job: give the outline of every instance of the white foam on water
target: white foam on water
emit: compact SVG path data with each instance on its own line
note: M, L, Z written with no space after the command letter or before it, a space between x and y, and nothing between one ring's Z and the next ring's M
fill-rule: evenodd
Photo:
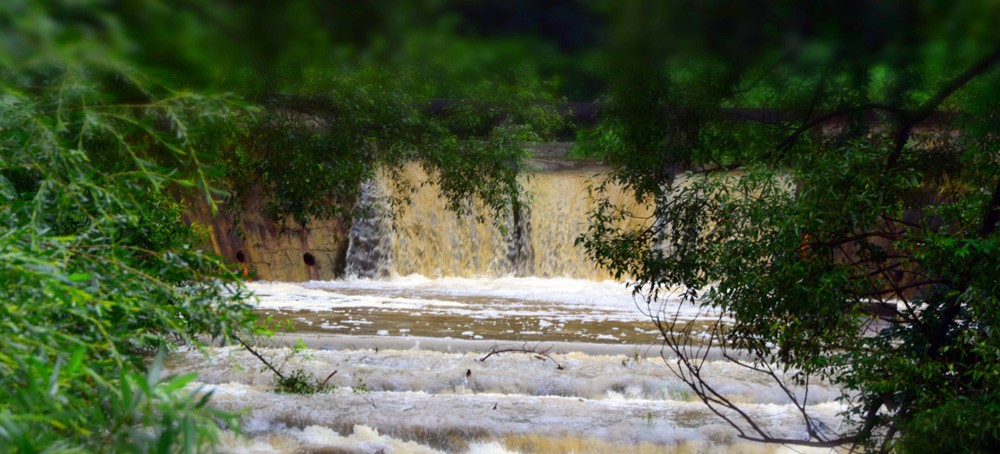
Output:
M349 435L343 436L337 432L326 427L312 425L301 428L289 428L280 430L271 435L245 438L229 436L224 438L220 451L224 453L297 453L302 452L339 450L352 453L401 453L424 454L441 454L441 451L410 441L404 441L382 435L374 428L357 424Z
M450 393L469 372L470 391L544 396L549 395L601 399L611 391L642 399L694 401L686 386L671 375L664 360L654 356L637 358L635 353L607 355L549 351L550 360L529 352L513 352L494 355L482 361L489 348L474 352L447 352L412 349L379 349L307 350L303 355L291 355L289 350L260 348L260 353L289 369L300 369L317 377L324 377L335 369L339 372L330 383L350 387L359 378L364 379L369 389L380 391L417 391L431 393ZM268 386L273 382L270 375L259 373L260 363L248 352L232 347L207 350L208 357L195 351L175 354L170 365L178 372L200 371L199 379L209 383L240 382ZM757 403L782 403L786 401L784 393L774 388L766 377L726 361L709 361L703 368L718 389L731 397ZM835 400L839 395L839 390L820 386L812 388L811 403L819 403ZM521 348L520 344L501 344L499 348Z
M169 357L167 367L172 373L197 372L199 381L214 391L213 406L240 414L247 439L227 441L228 452L437 452L518 453L517 437L542 440L569 440L587 446L583 439L604 443L604 452L627 452L640 445L703 452L776 452L737 439L737 432L703 405L668 369L670 358L660 358L660 349L636 340L636 333L658 334L649 321L650 312L692 320L718 316L669 296L653 309L622 283L564 278L509 277L493 278L429 278L413 275L382 280L354 279L297 284L262 282L248 284L259 299L258 310L281 312L339 313L336 317L316 316L316 326L344 333L366 327L372 336L300 333L310 348L294 354L288 348L260 346L257 350L285 372L300 370L319 381L336 372L327 383L336 387L334 392L309 395L275 394L274 378L249 351L232 347L180 351ZM807 437L800 415L785 393L766 377L712 355L701 369L716 391L737 403L776 436L799 440ZM568 323L587 323L584 334L556 344L475 340L487 332L513 331L514 335L537 335L566 327ZM826 426L837 428L841 390L820 384L810 389L808 407ZM426 337L407 337L420 320L448 320ZM412 325L393 325L377 318L384 313L399 314ZM516 350L485 358L492 346ZM516 324L496 323L503 318Z
M314 281L303 284L304 288L335 290L355 290L359 289L404 291L409 292L428 292L436 294L452 296L488 296L507 299L515 299L590 306L595 304L613 308L626 307L636 308L631 292L624 283L612 281L592 281L583 279L526 277L488 277L478 278L450 277L430 278L415 274L407 276L397 276L389 280L349 279L330 281Z
M490 443L474 443L469 446L468 454L521 454L517 451L511 451L506 449L498 443L494 442Z
M313 281L301 284L266 282L252 282L247 285L258 297L258 309L281 311L322 311L361 308L450 314L482 319L528 317L566 322L571 320L636 322L649 320L650 314L664 313L676 316L683 321L705 316L705 309L689 304L681 304L679 300L668 296L650 307L641 296L635 296L625 284L612 281L595 282L581 279L524 277L474 278L453 277L429 278L417 275L411 275L384 280L362 279L357 278L331 281Z
M445 444L450 435L469 440L535 435L548 438L584 437L625 445L644 443L666 446L693 441L727 445L738 442L736 433L699 402L658 401L637 399L616 399L594 400L571 397L510 395L490 393L471 393L431 394L420 392L378 392L358 393L346 388L329 394L301 395L279 395L258 387L235 395L228 390L233 387L243 390L245 384L214 385L213 405L228 411L240 412L245 430L251 438L276 434L309 444L309 448L350 446L357 451L360 445L382 450L403 439L410 443L404 452L417 452L418 447ZM742 408L776 436L804 439L805 432L796 428L797 412L788 405L746 404ZM813 406L810 411L831 418L839 406ZM355 437L341 437L337 431L349 427L354 427ZM360 425L372 430L358 431Z
M279 433L285 442L314 449L317 445L307 434L323 433L333 447L342 442L353 446L349 452L368 452L359 438L340 440L350 427L364 426L396 441L416 441L425 446L438 446L451 434L471 441L509 436L578 437L582 434L609 443L671 445L690 441L727 445L737 442L735 432L690 394L686 385L670 375L663 360L655 356L586 354L575 352L548 352L557 363L531 353L498 354L481 362L484 353L385 349L308 350L294 355L287 349L259 348L259 352L286 371L300 369L317 379L338 371L328 382L338 387L333 393L308 395L278 394L272 391L274 380L247 351L232 347L175 353L166 365L173 374L196 370L201 381L214 392L213 405L243 415L243 428L254 439ZM740 366L712 360L702 370L719 392L736 402L777 435L796 439L806 436L797 412L781 391ZM841 394L836 389L820 386L810 390L810 410L834 428L841 406L834 400ZM310 426L326 427L328 431L304 431ZM386 449L390 442L379 438L378 449Z

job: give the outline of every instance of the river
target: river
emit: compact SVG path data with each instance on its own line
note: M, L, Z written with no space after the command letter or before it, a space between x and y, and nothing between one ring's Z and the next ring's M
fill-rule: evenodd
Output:
M651 306L633 296L630 288L589 265L571 241L584 228L589 201L585 187L594 170L586 166L537 173L526 185L533 189L527 228L516 238L492 225L454 216L440 206L432 187L418 190L411 209L394 216L395 229L380 221L363 223L369 231L351 233L379 239L353 254L369 254L353 263L378 263L379 270L339 280L301 283L257 282L248 284L258 297L256 312L286 326L284 334L261 341L257 350L288 374L297 369L336 388L327 392L303 395L275 393L273 374L248 352L235 346L177 352L168 359L171 372L197 371L200 386L215 393L211 405L240 414L244 436L224 435L224 452L381 452L558 453L691 452L801 452L805 449L748 443L701 402L667 367L673 358L664 351L650 314L672 314L694 329L718 318L667 296ZM744 406L746 411L777 436L805 440L806 434L798 412L781 389L742 367L710 356L703 371L720 393ZM810 411L836 429L839 389L813 385L809 395Z

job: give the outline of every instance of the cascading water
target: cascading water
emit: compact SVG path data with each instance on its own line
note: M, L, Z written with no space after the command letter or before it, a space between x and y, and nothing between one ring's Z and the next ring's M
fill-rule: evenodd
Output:
M391 234L392 228L392 217L384 188L376 181L367 181L362 186L354 219L349 232L349 242L345 266L345 274L352 277L371 278L383 278L389 276L391 268L392 252Z
M202 385L214 392L213 406L240 414L245 439L226 433L223 452L428 452L510 453L555 452L782 452L782 448L749 444L709 410L666 367L674 359L661 355L660 333L649 320L651 314L669 314L697 340L721 315L696 306L684 305L665 288L656 306L633 298L631 290L591 264L575 240L587 226L587 214L595 205L588 191L589 180L602 169L570 161L525 177L526 193L509 217L497 223L476 221L476 213L460 217L447 210L420 167L407 166L402 173L416 189L408 206L393 211L387 200L401 196L386 179L377 179L363 186L357 216L351 228L346 279L300 283L255 282L249 285L259 298L256 311L276 322L290 322L295 331L258 347L279 369L333 385L336 390L307 396L274 393L275 378L250 353L233 347L183 351L168 359L171 372L197 371ZM703 373L718 393L742 404L745 411L779 438L805 438L799 408L788 403L785 390L769 385L747 369L709 355ZM840 390L822 385L811 387L806 404L825 426L835 428ZM653 221L650 207L632 206L628 192L612 187L606 193L617 206L630 206L636 217L623 220L619 228L635 228ZM304 342L306 349L281 347Z
M533 216L532 220L531 243L538 253L533 256L535 275L541 277L568 277L591 280L607 280L613 278L608 272L597 267L587 256L583 248L576 244L576 240L586 229L589 223L588 215L594 208L596 203L590 192L591 182L602 177L601 169L590 166L584 166L556 172L540 172L532 175L525 185L529 193L529 205ZM652 220L652 208L635 202L629 193L614 185L608 185L605 195L615 206L627 209L633 216L622 221L617 227L632 230L646 226Z
M393 221L394 227L391 233L393 274L401 276L416 274L429 277L456 276L497 276L512 273L512 265L509 261L507 239L499 225L505 224L506 218L497 222L480 222L475 217L483 215L481 207L472 207L473 212L462 216L446 209L437 189L419 166L410 165L403 170L402 175L409 179L416 191L409 194L410 204L398 207Z
M479 220L491 216L480 207L474 208L472 213L460 216L448 210L434 184L424 184L429 178L417 165L406 166L402 173L417 190L409 196L411 203L393 215L385 203L386 196L373 195L389 186L383 181L368 182L363 189L362 205L382 203L378 208L368 210L368 215L357 220L351 229L347 263L347 275L362 277L385 276L386 272L401 276L416 274L429 277L455 276L466 277L497 277L506 276L567 277L594 280L611 279L610 275L593 264L575 242L588 224L587 216L595 203L588 190L591 181L601 170L589 165L579 165L559 171L542 171L527 175L522 183L526 192L507 217L494 222ZM608 195L619 205L628 205L637 216L627 221L623 227L635 227L650 220L651 208L633 203L625 191L612 187Z

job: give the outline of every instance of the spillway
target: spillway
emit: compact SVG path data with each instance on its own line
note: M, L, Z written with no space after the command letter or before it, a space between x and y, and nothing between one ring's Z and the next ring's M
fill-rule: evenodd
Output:
M352 228L347 260L347 275L358 277L378 277L416 275L431 277L501 277L506 276L565 277L600 281L612 278L608 272L595 266L575 242L588 226L588 215L596 203L589 190L592 182L604 177L604 169L583 162L557 170L531 173L522 178L523 202L517 213L498 220L492 218L492 214L473 202L471 212L461 215L448 210L439 190L418 165L407 165L402 172L413 192L399 189L384 177L365 186L361 202L365 208ZM608 193L617 205L629 208L636 216L622 223L623 227L639 227L651 221L652 207L632 201L627 192L618 187L610 187ZM410 204L394 208L386 201L409 197Z
M198 371L201 387L214 393L213 406L240 414L244 435L224 434L224 452L466 452L470 453L595 452L806 452L810 450L749 443L707 408L668 370L674 359L662 349L660 335L649 317L668 312L698 336L722 315L683 303L668 292L654 305L633 296L631 289L588 261L574 240L586 229L588 211L595 205L587 187L605 170L591 164L571 162L546 167L522 180L526 191L522 213L497 222L476 219L481 210L462 217L448 211L428 176L418 166L407 166L402 172L415 189L407 207L393 207L387 200L401 196L394 185L378 180L367 183L360 202L364 213L352 226L346 279L302 283L256 282L249 285L258 297L256 312L293 329L271 339L260 340L258 351L286 372L299 371L318 381L328 377L330 388L321 394L295 395L274 392L275 377L247 352L230 346L178 352L168 360L171 372ZM739 403L773 434L794 440L807 437L798 411L782 390L746 369L710 355L704 373L720 393ZM810 388L808 407L829 430L837 430L840 390L820 384ZM632 202L626 190L610 188L616 204L631 207L637 216L623 221L623 229L652 223L652 207Z

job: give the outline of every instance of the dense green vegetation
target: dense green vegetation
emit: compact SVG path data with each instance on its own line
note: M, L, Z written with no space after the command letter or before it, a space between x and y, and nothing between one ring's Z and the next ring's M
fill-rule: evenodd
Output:
M433 105L414 79L419 74L387 72L365 69L349 75L331 75L331 80L290 95L273 98L261 104L268 113L247 126L240 135L232 137L222 161L230 187L238 197L261 189L268 195L269 211L275 219L290 217L304 225L315 217L349 216L363 182L372 179L377 171L393 173L409 162L419 162L448 199L451 209L468 213L473 194L495 213L502 214L521 196L517 176L525 171L527 155L523 144L543 140L562 124L553 106L537 103L550 100L538 81L515 78L510 81L487 80L474 87L468 98ZM403 185L407 180L396 178Z
M303 223L328 216L348 216L363 180L415 160L427 168L457 211L477 197L500 214L518 205L526 142L544 140L564 128L556 109L559 101L596 101L601 113L597 126L580 130L580 150L616 167L611 178L655 206L658 222L640 231L617 231L615 220L631 214L601 204L582 243L597 262L633 280L652 302L679 284L688 303L719 309L735 322L714 339L784 387L822 378L845 387L846 425L836 432L814 424L802 407L809 440L780 440L755 425L699 378L700 360L667 313L656 319L666 342L682 359L671 366L750 439L914 451L985 450L1000 438L998 312L1000 170L997 156L998 6L991 2L769 2L563 2L491 4L445 0L362 2L293 1L135 2L13 0L0 4L0 269L0 444L22 451L200 450L214 433L206 401L181 391L186 379L159 378L154 353L178 343L196 344L196 335L225 336L250 325L241 289L219 260L191 248L204 232L180 223L180 195L212 201L262 190L274 215ZM887 312L886 329L861 336L876 309Z
M920 452L986 451L1000 439L996 323L1000 308L1000 236L997 231L1000 202L1000 165L996 132L1000 98L995 89L1000 73L1000 38L991 24L997 5L986 2L959 6L946 2L813 2L809 6L776 1L770 9L735 3L701 5L636 2L620 10L621 29L615 40L619 67L629 68L611 84L603 123L588 135L589 146L618 168L611 179L634 189L639 198L655 205L658 222L640 231L617 230L615 220L628 214L607 203L593 213L593 224L581 241L599 263L629 277L652 304L677 285L686 290L674 296L734 320L710 333L727 357L757 371L786 390L821 379L844 386L847 424L838 430L814 423L801 394L788 396L801 407L807 440L784 440L760 427L702 378L703 351L685 335L685 326L666 313L655 317L667 346L681 358L669 365L709 405L750 439L822 446L841 445Z
M162 377L158 353L176 344L198 344L197 336L223 337L250 324L244 293L221 261L192 248L203 233L180 222L183 208L170 193L191 187L208 196L211 190L194 143L200 131L217 127L239 109L227 99L168 90L123 59L121 43L111 39L87 39L98 31L113 32L112 24L78 22L53 15L41 2L5 2L0 8L0 87L0 312L0 450L24 452L194 452L215 439L216 423L233 420L207 407L207 397L182 388L195 377Z
M567 56L531 37L476 36L477 31L465 30L459 16L478 14L476 5L447 1L332 2L310 0L290 2L182 2L171 7L119 8L113 11L139 50L133 58L168 84L201 92L230 92L262 108L262 113L234 127L213 131L209 148L218 151L216 175L236 199L261 190L268 195L268 209L275 218L307 223L315 217L348 216L361 184L377 171L393 172L406 162L420 162L443 191L454 209L467 212L473 193L496 213L507 211L521 194L515 176L526 169L524 143L546 140L563 126L554 104L576 88L559 89L555 71L566 64Z
M158 352L254 330L243 288L220 260L192 247L203 242L205 231L181 222L182 200L200 199L212 206L227 192L267 191L274 214L305 222L317 216L346 215L360 183L376 172L416 160L432 170L456 210L465 209L474 195L498 212L508 211L519 195L516 179L527 156L522 143L538 140L560 124L552 106L535 103L554 99L531 69L511 69L495 77L479 78L481 61L413 68L380 49L378 31L392 30L399 10L371 5L352 10L381 25L369 37L367 25L343 37L325 35L345 24L361 25L358 18L335 15L337 25L313 22L322 2L244 4L142 1L119 4L97 0L73 2L26 0L0 4L0 258L0 303L0 450L27 452L190 452L208 449L219 423L231 425L234 420L207 407L208 398L183 387L195 377L162 377ZM436 108L428 100L445 94L457 100ZM277 25L289 40L272 41L277 35L260 31ZM433 20L426 34L444 26Z

